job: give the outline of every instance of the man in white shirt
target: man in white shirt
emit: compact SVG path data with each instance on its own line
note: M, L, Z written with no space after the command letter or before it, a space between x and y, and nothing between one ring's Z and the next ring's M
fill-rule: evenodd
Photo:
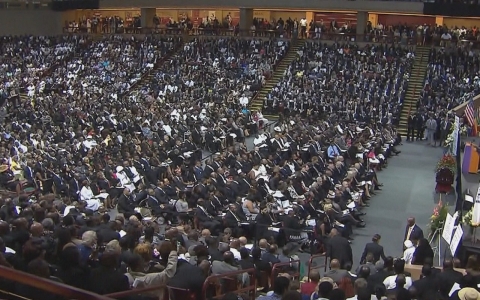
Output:
M244 96L246 95L244 94L243 93L239 100L239 103L241 107L245 107L248 106L249 101L248 97Z
M301 38L305 38L307 37L306 33L307 25L307 21L305 17L301 19L299 23L300 23L301 31Z
M396 275L388 276L383 282L384 285L387 290L391 290L396 288L398 284L399 285L403 285L404 289L409 289L412 285L412 280L410 276L405 276L405 274L400 274Z
M231 241L230 246L230 253L231 251L233 255L235 259L236 260L241 260L241 256L239 251L240 247L240 243L238 239L235 239Z

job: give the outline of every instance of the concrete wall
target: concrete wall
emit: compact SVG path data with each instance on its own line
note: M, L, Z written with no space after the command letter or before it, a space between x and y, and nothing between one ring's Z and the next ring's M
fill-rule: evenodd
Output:
M244 7L274 9L283 9L312 10L323 11L327 10L348 11L386 12L405 13L414 13L423 14L423 2L401 2L360 0L356 1L338 0L319 0L315 1L309 0L298 0L294 1L288 0L231 0L227 1L221 0L204 0L200 1L184 0L164 0L160 1L156 0L100 0L100 8L127 8L136 7L191 8L235 8Z
M31 10L23 9L9 9L7 10L0 10L0 35L25 35L29 34L34 35L56 35L62 33L63 23L62 12L55 12L48 9Z

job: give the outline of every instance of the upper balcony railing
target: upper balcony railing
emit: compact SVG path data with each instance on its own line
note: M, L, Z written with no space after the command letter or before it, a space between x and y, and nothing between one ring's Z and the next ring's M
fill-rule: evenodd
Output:
M222 37L226 36L237 37L280 38L290 39L299 37L294 35L290 32L284 31L260 29L243 31L226 28L194 28L190 30L186 30L181 28L147 28L141 27L117 28L116 32L111 31L105 32L92 33L82 29L67 27L63 29L65 34L88 34L100 36L110 34L141 34L180 35L185 35L203 37ZM380 35L371 33L372 34L340 33L327 32L321 34L319 40L334 41L341 43L354 42L394 44L401 44L407 46L411 46L418 45L439 47L437 46L468 45L474 49L480 49L480 41L463 39L446 42L442 42L439 37L435 39L415 35L404 38L397 36L392 32L386 32ZM309 32L307 38L310 39L317 39L315 32Z

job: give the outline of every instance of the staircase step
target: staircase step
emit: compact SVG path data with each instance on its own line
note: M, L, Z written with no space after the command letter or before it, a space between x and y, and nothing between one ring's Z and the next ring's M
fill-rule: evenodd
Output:
M416 109L417 101L423 89L427 70L430 52L430 48L426 47L416 47L415 53L415 57L413 65L411 71L409 79L409 83L401 112L399 125L398 132L402 135L406 135L407 131L407 127L408 111Z
M289 68L290 64L297 58L297 51L302 48L303 42L297 40L293 41L287 53L283 58L277 65L272 76L266 83L258 93L254 96L249 105L250 110L257 110L261 111L263 107L263 101L273 88L283 79L285 71ZM278 119L278 116L264 114L264 117L269 120L274 120Z

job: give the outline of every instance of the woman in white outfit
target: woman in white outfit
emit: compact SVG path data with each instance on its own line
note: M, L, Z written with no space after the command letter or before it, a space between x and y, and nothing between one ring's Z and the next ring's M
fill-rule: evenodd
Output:
M412 242L413 241L407 240L403 243L406 248L403 255L403 260L404 260L406 264L411 264L415 250L416 249Z
M96 212L101 205L101 204L100 200L96 198L95 197L89 185L87 180L82 181L82 187L80 191L80 200L85 201L87 204L86 208Z

